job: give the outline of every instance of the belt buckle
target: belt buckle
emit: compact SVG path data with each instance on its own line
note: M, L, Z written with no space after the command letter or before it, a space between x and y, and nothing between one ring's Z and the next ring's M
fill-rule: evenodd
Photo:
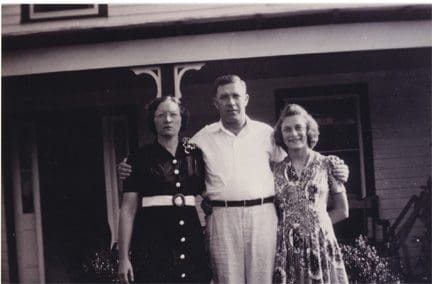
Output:
M183 194L179 193L177 194L175 194L172 198L172 202L174 206L181 207L185 206L185 196Z

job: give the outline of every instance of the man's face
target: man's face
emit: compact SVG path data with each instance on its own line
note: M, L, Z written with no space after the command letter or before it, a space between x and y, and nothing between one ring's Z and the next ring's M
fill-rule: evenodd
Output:
M243 124L246 116L245 110L249 100L249 96L246 92L245 87L239 82L235 82L224 85L219 86L217 89L216 95L214 99L214 103L219 112L220 117L223 123L228 125L237 124Z

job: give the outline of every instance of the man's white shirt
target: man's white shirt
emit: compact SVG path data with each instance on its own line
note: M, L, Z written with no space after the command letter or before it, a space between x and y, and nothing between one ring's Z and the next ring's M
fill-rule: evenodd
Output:
M240 200L261 198L274 195L274 183L273 174L270 167L270 160L277 161L281 160L286 154L282 149L274 145L272 137L273 130L269 125L246 118L246 123L242 130L236 135L225 129L221 121L208 125L198 132L190 141L196 144L202 151L206 169L206 191L205 195L211 200Z

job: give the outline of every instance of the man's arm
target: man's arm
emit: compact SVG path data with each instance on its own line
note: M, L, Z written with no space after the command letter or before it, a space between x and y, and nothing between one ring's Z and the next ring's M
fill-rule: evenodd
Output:
M349 170L348 166L344 163L340 163L342 164L336 164L332 170L332 172L335 178L345 183L346 182L347 182L349 175Z

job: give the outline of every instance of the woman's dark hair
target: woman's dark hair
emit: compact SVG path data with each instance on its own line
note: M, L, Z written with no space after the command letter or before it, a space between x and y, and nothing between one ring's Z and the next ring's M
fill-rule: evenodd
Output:
M156 128L154 122L155 113L160 104L164 102L169 101L176 103L179 106L181 118L181 124L180 131L184 131L187 127L189 119L189 113L187 109L183 106L180 99L172 96L171 95L167 95L155 99L148 104L147 107L147 118L148 126L151 132L157 135Z
M304 108L299 105L295 104L289 104L284 107L274 128L274 138L275 144L281 147L286 151L288 150L283 140L281 126L285 118L291 116L298 115L302 116L305 120L307 129L307 141L308 145L312 150L318 142L319 138L319 129L318 125L316 121Z

